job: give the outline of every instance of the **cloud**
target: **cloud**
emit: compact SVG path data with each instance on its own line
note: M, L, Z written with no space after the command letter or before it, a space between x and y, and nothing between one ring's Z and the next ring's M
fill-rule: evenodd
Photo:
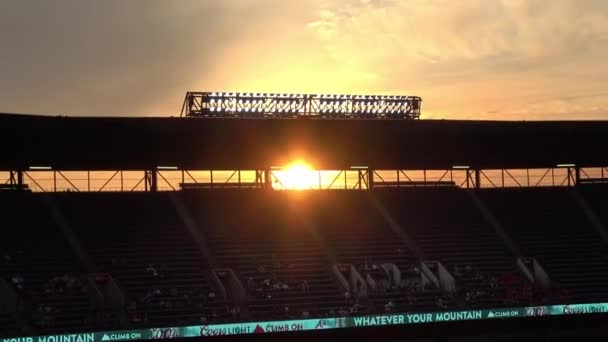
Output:
M514 105L515 99L523 92L554 94L561 96L607 90L599 77L581 78L595 72L608 77L608 4L601 0L597 1L483 0L410 0L406 1L375 1L324 2L316 20L309 24L334 60L345 62L365 70L374 70L376 83L371 88L395 92L408 91L420 94L426 99L425 107L441 111L444 116L482 115L494 109L483 109L491 99L506 111L521 113L521 101ZM600 112L607 107L605 98L595 98L601 105L588 108L593 117L607 117ZM573 107L573 116L587 116L584 108L576 112ZM525 114L511 114L507 117L525 117ZM533 84L537 89L525 89L527 84ZM543 109L529 107L526 113ZM547 107L548 119L552 109Z
M120 114L125 115L176 114L186 90L206 90L415 94L424 97L423 117L512 119L565 118L608 118L608 97L589 95L605 93L608 76L608 4L603 0L333 0L286 1L280 0L165 1L161 0L99 1L66 0L44 1L0 2L0 111L84 114Z
M126 115L175 114L186 91L215 74L219 64L225 74L229 69L221 62L226 58L227 50L233 43L246 41L253 27L273 17L273 4L245 0L168 2L163 0L129 1L106 0L102 1L88 1L74 0L40 1L25 0L16 2L1 2L0 7L0 41L2 52L0 56L0 111L97 115L118 114Z

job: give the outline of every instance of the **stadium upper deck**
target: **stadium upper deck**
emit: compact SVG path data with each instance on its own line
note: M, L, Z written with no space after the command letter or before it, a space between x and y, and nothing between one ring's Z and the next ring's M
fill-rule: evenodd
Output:
M15 170L34 165L47 165L64 170L114 170L119 169L146 170L161 165L173 165L181 168L198 170L209 169L260 169L288 163L296 159L305 159L319 169L344 169L359 164L375 169L447 169L457 165L467 165L473 169L514 168L544 168L566 163L583 167L608 166L608 155L597 152L608 150L608 121L530 122L451 121L447 120L283 119L224 119L184 118L68 117L0 114L0 145L4 147L0 157L0 170Z

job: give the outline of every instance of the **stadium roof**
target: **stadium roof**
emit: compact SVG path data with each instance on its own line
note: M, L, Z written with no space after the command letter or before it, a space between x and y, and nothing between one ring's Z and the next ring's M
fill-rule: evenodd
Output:
M285 164L295 159L305 159L318 169L342 169L361 165L376 169L447 169L459 164L484 169L549 167L565 163L588 167L608 165L608 121L527 122L453 121L446 120L278 119L130 118L122 117L64 117L0 114L0 141L3 151L0 155L0 170L14 170L34 165L45 165L64 170L104 170L127 169L140 170L162 165L172 165L187 169L235 169L250 170Z

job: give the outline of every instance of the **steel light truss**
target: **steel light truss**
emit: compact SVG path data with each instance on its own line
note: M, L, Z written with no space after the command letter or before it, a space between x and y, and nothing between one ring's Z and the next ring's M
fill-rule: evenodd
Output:
M301 94L257 93L197 92L187 92L182 108L181 116L192 117L232 117L255 118L272 117L281 118L309 117L320 118L343 118L416 119L420 118L422 98L415 96L363 95Z
M16 170L0 171L0 190L24 190L38 192L53 192L152 191L176 191L180 189L223 188L234 188L290 190L274 172L272 168L248 170L197 170L160 166L146 170L63 170L52 168L34 168ZM397 169L373 169L362 166L354 166L349 169L327 170L315 170L318 175L318 183L312 181L310 188L323 190L336 189L364 189L411 187L452 187L472 189L477 188L502 188L569 187L592 184L608 184L608 167L558 167L527 169L478 169L471 167L455 166L449 169L413 169L409 170ZM216 171L231 171L227 177L213 177ZM196 178L196 173L205 172L209 177ZM246 179L240 174L247 172Z

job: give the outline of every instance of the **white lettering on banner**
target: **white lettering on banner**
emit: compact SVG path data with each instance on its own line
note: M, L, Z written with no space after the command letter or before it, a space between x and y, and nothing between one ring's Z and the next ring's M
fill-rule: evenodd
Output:
M357 317L354 318L355 326L377 326L386 325L405 324L405 317L402 315L393 315L389 316L379 316Z
M152 339L170 339L178 337L177 330L174 328L152 328L151 331L152 335Z
M101 337L101 341L121 341L134 340L141 339L141 333L139 332L126 332L124 333L116 333L104 334L102 338Z
M547 308L543 306L538 306L540 307L530 307L526 308L526 316L543 316L548 315L548 310Z
M252 326L244 325L239 326L201 326L200 331L200 336L215 336L228 335L247 334L252 333Z
M503 318L518 317L519 315L519 311L515 310L510 310L512 311L489 311L487 317L490 318Z
M19 337L17 338L10 338L2 339L2 342L32 342L35 340L31 337Z
M408 323L425 323L432 322L432 315L433 314L430 313L426 314L410 314L406 315L406 317L408 321Z
M94 333L89 334L69 334L63 335L41 336L38 337L38 342L94 342Z
M576 314L597 313L601 313L606 312L606 307L604 306L595 305L585 306L578 306L580 307L566 305L563 309L563 314Z
M302 323L293 323L291 324L266 324L265 329L263 329L267 332L279 332L296 331L300 331L304 329L304 327Z
M446 321L459 321L463 320L482 319L482 311L462 311L460 312L444 312L435 314L435 321L439 322Z

